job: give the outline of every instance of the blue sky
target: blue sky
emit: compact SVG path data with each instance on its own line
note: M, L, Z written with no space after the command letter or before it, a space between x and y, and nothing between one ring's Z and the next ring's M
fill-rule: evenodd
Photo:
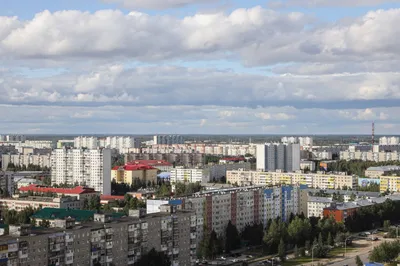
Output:
M395 134L400 128L400 118L396 115L400 110L400 68L399 64L400 44L398 26L400 22L400 1L366 0L362 2L353 0L284 0L280 1L232 0L62 0L12 1L0 0L0 112L9 114L0 118L0 133L83 134L99 133L144 134L158 133L249 134L368 134L372 120L376 122L377 134Z

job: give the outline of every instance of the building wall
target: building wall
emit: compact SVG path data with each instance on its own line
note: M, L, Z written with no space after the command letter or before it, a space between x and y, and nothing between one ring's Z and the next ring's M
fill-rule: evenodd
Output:
M66 183L72 185L76 184L89 186L102 193L103 194L111 194L111 151L107 149L86 150L82 149L56 149L52 151L51 160L51 174L52 184L59 184Z

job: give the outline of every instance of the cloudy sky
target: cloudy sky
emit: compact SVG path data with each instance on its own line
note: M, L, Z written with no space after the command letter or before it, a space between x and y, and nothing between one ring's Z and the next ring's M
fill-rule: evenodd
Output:
M117 0L0 0L0 133L52 134L57 133L80 134L106 133L121 134L165 133L236 134L370 134L371 122L375 121L377 134L398 134L400 127L400 0Z

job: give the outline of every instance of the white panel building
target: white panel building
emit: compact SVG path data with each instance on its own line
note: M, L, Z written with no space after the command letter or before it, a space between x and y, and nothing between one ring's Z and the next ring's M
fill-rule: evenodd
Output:
M99 191L103 194L111 194L111 151L108 149L67 149L56 149L52 152L51 159L51 174L52 184L61 184L66 183L72 185L77 184L94 188L97 191Z
M384 137L379 138L379 145L399 145L400 143L400 138L398 137L388 137L384 136Z
M193 168L189 169L182 167L175 167L171 172L170 181L172 185L172 191L175 191L176 185L176 183L192 183L201 182L205 183L208 182L208 178L204 176L203 175L203 169Z
M257 162L257 170L264 171L271 171L280 170L288 172L296 171L300 169L300 147L299 143L291 144L268 143L266 144L257 145L257 150L256 154Z
M82 136L74 138L74 147L79 149L82 148L93 149L97 149L99 146L97 137L91 137Z

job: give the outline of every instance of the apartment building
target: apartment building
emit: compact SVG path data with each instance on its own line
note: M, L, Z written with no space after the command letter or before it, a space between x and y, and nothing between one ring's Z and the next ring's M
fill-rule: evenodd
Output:
M399 161L400 159L400 152L396 151L397 150L391 151L358 151L360 150L352 151L349 150L345 151L341 151L340 154L340 159L343 160L352 160L373 161L378 162L395 161Z
M3 154L2 157L2 167L3 171L7 170L8 165L11 163L15 165L16 166L26 166L26 167L31 164L33 165L37 165L43 168L46 167L50 168L51 166L51 155L49 154L24 154L18 153L20 154Z
M97 149L99 146L99 142L97 137L90 137L84 136L74 137L74 147L78 149L82 148L93 149Z
M391 173L389 172L394 172L399 171L400 173L400 166L390 165L392 166L386 166L370 167L365 170L365 176L371 178L379 178L384 175Z
M10 172L0 171L0 188L3 193L3 195L6 190L8 195L13 195L14 193L15 183L14 176L14 172Z
M0 141L5 142L24 142L26 140L26 136L24 135L17 135L13 134L15 135L0 135Z
M323 217L323 212L324 208L330 207L333 201L332 198L328 197L309 197L307 203L307 212L305 215L308 217Z
M299 143L301 147L312 147L313 145L313 138L311 137L286 137L286 136L281 138L281 142L284 144L290 144Z
M344 187L352 188L353 189L358 187L358 176L346 175L345 173L337 174L323 173L325 172L311 173L293 172L289 173L279 172L270 172L250 171L238 170L236 171L227 171L227 181L231 184L237 184L241 186L250 185L276 185L280 184L295 185L306 185L310 187L325 189L340 189Z
M96 265L132 265L139 260L142 255L146 253L152 248L163 252L170 257L173 266L188 266L193 265L196 253L196 225L195 216L189 211L178 211L169 206L163 206L160 213L144 216L138 211L133 211L129 217L118 217L106 214L94 214L90 222L83 223L76 225L74 219L59 219L55 224L58 228L32 228L28 225L18 226L10 226L10 236L2 237L0 244L4 260L10 265L32 266L53 265L75 265L79 266Z
M123 153L127 151L132 148L140 148L140 142L136 139L132 137L128 136L109 136L104 139L100 139L99 142L100 147L103 147L111 149L116 149L121 153Z
M178 166L190 167L194 167L199 166L204 164L204 158L203 154L190 152L191 153L159 153L129 153L125 154L125 163L128 163L132 161L140 161L144 160L146 161L150 160L159 161L165 161L171 164L174 164Z
M265 144L257 145L257 151L256 155L257 159L257 170L264 171L273 171L280 170L288 172L300 170L300 144L287 144L271 143Z
M265 224L270 219L279 217L284 220L290 217L291 213L295 214L299 213L300 205L300 186L281 186L266 188L259 186L219 189L195 193L194 196L177 199L172 202L168 201L169 204L173 204L179 206L184 209L192 210L196 214L198 242L202 240L205 228L210 231L213 230L219 235L224 235L227 224L231 221L237 228L239 232L245 229L245 225L262 223ZM147 209L152 212L157 212L159 205L164 204L166 201L151 200L147 200Z
M389 137L383 136L385 137L380 137L379 140L379 145L399 145L400 143L400 138L398 137Z
M24 147L30 147L38 149L50 149L54 147L54 145L53 141L45 140L26 140L23 144Z
M380 179L380 192L383 193L387 191L392 192L400 192L400 176L381 176Z
M20 211L27 207L38 208L44 208L48 207L53 208L58 208L81 209L83 206L83 201L79 200L75 197L64 197L56 198L48 197L33 196L29 197L25 197L5 198L0 198L0 210L4 210L4 209Z
M246 170L250 170L252 165L248 162L242 162L240 163L226 163L220 164L206 165L202 167L203 171L203 177L204 177L203 181L210 182L214 182L220 180L224 177L226 178L227 172L227 171L243 169Z
M111 174L111 178L118 183L124 183L129 185L133 184L135 179L139 179L144 182L157 182L157 177L158 169L148 165L140 164L128 164L123 166L116 166L112 169Z
M203 169L193 168L175 167L177 168L175 168L171 170L170 181L172 185L172 191L175 191L176 185L176 183L194 183L198 182L202 183L206 183L208 182L208 178L203 175Z
M312 172L316 170L316 163L313 161L308 161L302 160L300 163L300 170L307 170Z
M72 185L77 184L83 186L91 187L103 194L111 194L111 149L74 149L64 148L62 149L54 149L51 155L51 180L52 184L68 184Z
M153 138L153 143L154 145L163 144L169 145L174 144L184 144L184 141L183 136L179 135L155 135Z

